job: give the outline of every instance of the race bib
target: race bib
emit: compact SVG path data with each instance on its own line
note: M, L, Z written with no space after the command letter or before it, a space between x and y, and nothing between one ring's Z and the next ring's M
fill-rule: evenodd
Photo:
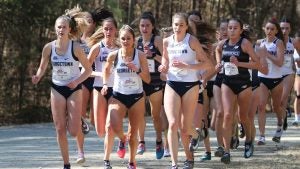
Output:
M120 83L118 84L120 89L122 89L124 91L135 91L139 89L139 82L138 77L127 77L129 78L125 78L118 82Z
M235 64L228 62L226 62L224 63L225 75L230 76L236 75L240 73L239 72L237 66Z
M155 71L155 63L154 59L147 59L148 63L148 68L150 73L156 72Z
M284 66L287 67L291 67L292 63L292 58L288 56L289 57L285 57L284 60Z
M63 81L68 80L72 78L71 75L71 73L69 72L71 72L69 67L61 66L57 66L53 67L53 78L56 80L60 80L58 81L62 80Z

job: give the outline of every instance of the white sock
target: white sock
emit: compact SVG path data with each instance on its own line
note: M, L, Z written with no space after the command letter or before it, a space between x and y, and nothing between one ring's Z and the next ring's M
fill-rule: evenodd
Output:
M300 119L300 114L296 114L295 117L295 121L299 121Z

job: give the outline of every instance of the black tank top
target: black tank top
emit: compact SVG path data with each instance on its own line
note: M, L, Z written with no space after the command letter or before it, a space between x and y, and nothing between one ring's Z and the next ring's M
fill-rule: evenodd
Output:
M160 79L160 72L158 72L158 68L160 64L159 62L154 59L153 58L155 67L155 72L151 72L150 74L151 78L151 80L150 84L153 85L160 85L164 82ZM161 57L161 55L160 51L156 48L154 44L155 36L156 35L152 35L149 45L149 48L153 54L160 55ZM140 51L144 51L144 48L143 41L142 37L139 37L137 44L137 49L142 50Z
M222 61L224 61L224 63L229 62L230 62L230 58L231 56L235 56L238 60L240 62L249 62L249 55L242 50L241 46L243 39L244 38L240 38L240 40L234 45L229 45L229 39L225 41L222 51ZM250 74L248 70L248 68L240 67L238 67L238 72L240 72L236 75L230 76L226 76L224 73L224 77L232 79L241 80L250 80Z

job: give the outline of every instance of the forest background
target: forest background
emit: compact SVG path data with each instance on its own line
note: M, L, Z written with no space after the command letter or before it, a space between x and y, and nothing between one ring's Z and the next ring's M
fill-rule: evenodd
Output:
M300 0L50 0L0 0L0 87L0 126L11 124L44 122L51 121L50 99L50 87L51 75L50 66L45 76L38 85L31 84L31 77L36 71L40 61L42 48L48 42L55 39L54 26L55 19L64 13L65 9L69 9L78 4L86 11L91 11L99 7L104 7L110 9L114 14L118 22L119 26L123 24L130 24L138 33L138 19L141 13L145 11L151 11L157 19L157 28L159 28L171 26L171 17L176 12L187 12L193 10L200 10L204 21L210 23L214 28L223 18L239 17L242 21L251 25L257 33L258 37L263 37L262 27L265 21L270 18L275 18L279 20L283 17L287 17L292 22L292 37L300 27Z

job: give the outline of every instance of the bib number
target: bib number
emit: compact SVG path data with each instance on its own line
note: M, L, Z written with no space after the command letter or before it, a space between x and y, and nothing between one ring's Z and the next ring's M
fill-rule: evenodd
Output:
M225 62L227 63L224 63L225 75L230 76L236 75L240 73L239 72L237 66L234 64L229 62Z
M139 84L138 77L129 77L127 78L121 80L123 81L119 81L119 87L124 90L127 91L135 91L139 89Z
M147 59L148 63L148 68L150 73L156 72L155 71L155 63L154 59Z
M56 66L58 67L54 67L53 70L53 76L55 80L63 80L63 81L71 79L70 75L70 71L71 72L69 67Z

